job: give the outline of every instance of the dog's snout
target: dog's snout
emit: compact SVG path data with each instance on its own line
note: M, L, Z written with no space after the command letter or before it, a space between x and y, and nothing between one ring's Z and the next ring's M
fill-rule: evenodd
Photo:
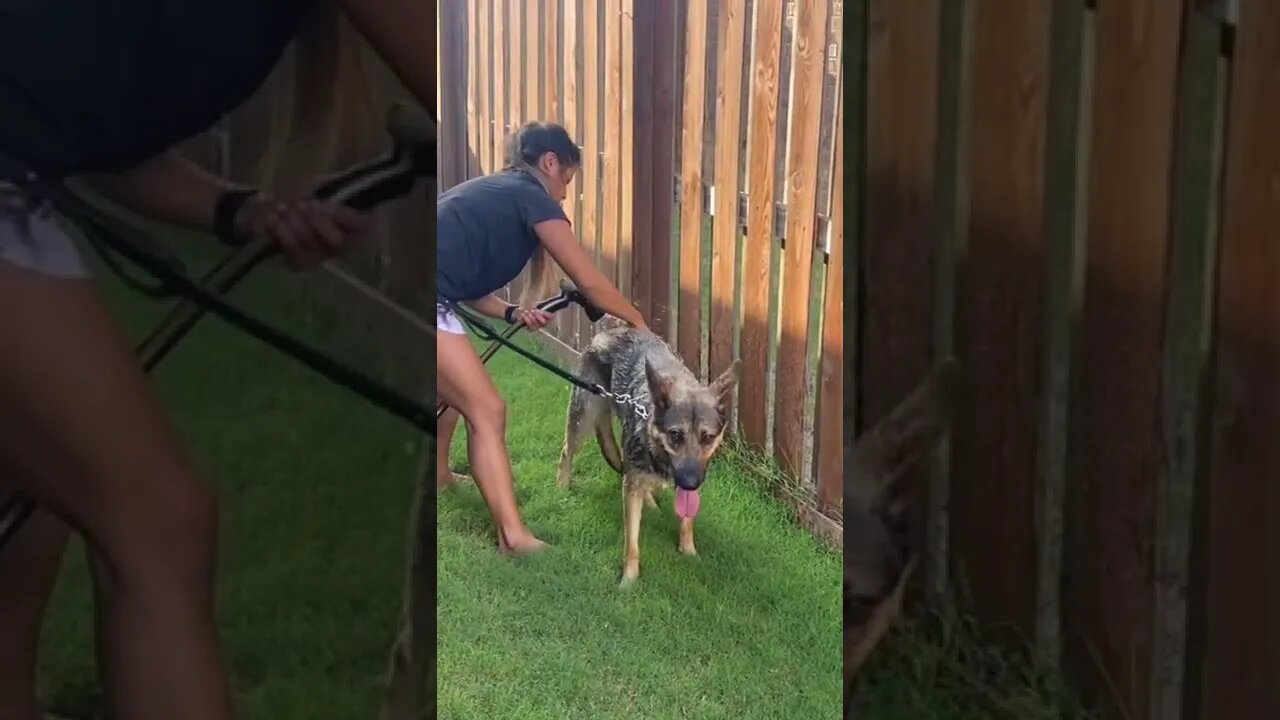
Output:
M701 470L696 463L677 464L674 468L674 482L677 487L686 490L697 490L702 483L703 479Z

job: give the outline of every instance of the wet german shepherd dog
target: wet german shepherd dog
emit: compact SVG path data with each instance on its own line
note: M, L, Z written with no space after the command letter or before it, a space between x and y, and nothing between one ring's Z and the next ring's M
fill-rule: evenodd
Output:
M559 486L570 487L572 457L580 450L589 433L594 432L607 463L623 477L625 544L621 586L631 585L639 576L639 537L643 507L658 508L653 491L675 486L675 512L680 517L679 548L684 554L696 555L692 525L700 505L699 493L711 461L723 439L727 425L726 402L737 381L737 362L709 385L700 382L661 338L648 331L615 326L597 333L581 357L578 372L584 379L597 383L617 396L638 400L634 405L604 398L580 389L574 389L569 403L565 438L559 465ZM613 416L620 420L622 444L620 448L613 430Z

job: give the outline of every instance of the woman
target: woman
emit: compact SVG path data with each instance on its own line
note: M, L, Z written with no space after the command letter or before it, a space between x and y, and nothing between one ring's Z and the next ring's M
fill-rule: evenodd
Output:
M213 607L217 516L214 498L149 386L130 346L89 278L77 247L38 201L0 184L0 458L0 496L16 491L37 501L41 509L0 555L0 719L33 720L43 717L34 694L35 657L41 621L71 529L84 537L91 562L96 592L99 670L110 716L138 720L227 720L234 716L228 678L219 650ZM214 232L230 243L268 237L278 241L290 266L310 267L341 250L365 222L347 210L229 186L170 151L181 141L207 130L260 86L286 47L322 6L313 0L168 0L157 2L110 0L0 0L0 168L34 168L48 175L83 177L112 201L162 221ZM425 107L434 107L434 3L388 3L381 0L334 0L339 12L362 34ZM298 56L299 72L330 58Z
M561 205L580 163L580 150L561 126L532 122L519 129L508 144L508 166L500 172L461 183L440 196L437 203L437 293L446 300L464 303L481 314L538 329L549 323L549 316L532 305L553 290L557 264L596 307L637 327L646 327L644 318L603 275L577 241ZM448 466L449 447L459 414L467 421L468 452L472 473L495 522L499 552L517 556L542 550L546 545L525 526L515 502L511 464L505 444L506 408L456 315L443 304L437 304L437 397L452 408L441 419L437 441L437 479L453 478ZM530 278L519 305L509 305L492 294L513 280L527 264Z

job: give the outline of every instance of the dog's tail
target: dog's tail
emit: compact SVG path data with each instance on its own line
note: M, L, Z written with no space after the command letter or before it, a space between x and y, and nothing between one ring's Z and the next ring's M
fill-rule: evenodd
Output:
M624 471L620 451L614 432L612 420L607 413L597 422L595 429L597 440L606 461L613 470L621 475Z

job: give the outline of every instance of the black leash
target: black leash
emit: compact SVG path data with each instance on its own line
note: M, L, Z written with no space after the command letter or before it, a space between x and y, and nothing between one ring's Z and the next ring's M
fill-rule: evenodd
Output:
M545 370L567 381L577 387L600 397L631 406L636 413L642 417L647 418L649 412L643 396L633 397L625 393L614 393L599 384L585 379L561 368L512 342L509 338L515 333L511 329L506 333L499 333L486 322L456 302L440 297L439 302L459 316L474 332L495 343L511 349ZM594 312L593 321L598 320L604 314L590 307L589 314ZM444 412L443 406L438 412L438 416Z
M165 287L194 303L203 311L212 313L254 338L293 358L332 381L349 389L434 436L436 429L435 417L422 405L386 387L364 374L340 363L312 347L253 317L207 290L130 240L114 232L101 221L96 210L60 183L43 180L37 176L33 179L29 177L27 189L36 196L47 200L85 231L91 242L99 242L130 261L157 279Z
M581 306L593 322L603 317L604 313L593 306L580 291L567 280L563 280L560 284L561 292L557 295L539 302L534 306L540 310L553 314L575 304ZM525 326L515 323L497 336L497 340L492 342L480 356L481 363L484 364L512 337ZM438 303L456 313L459 309L457 303L438 297ZM442 402L437 405L436 419L440 419L450 406ZM472 316L471 320L481 325L491 336L496 332L492 327ZM481 334L483 330L476 333Z
M241 331L291 357L334 382L434 436L436 432L436 418L422 405L223 301L216 293L226 293L264 260L278 253L278 249L262 243L250 246L225 258L211 272L213 292L190 278L178 259L164 256L112 230L102 213L67 188L60 179L50 179L0 152L0 177L23 190L31 200L47 203L76 224L107 267L134 290L153 298L180 296L195 307L179 304L138 348L146 370L151 371L205 313L210 311ZM406 106L393 106L387 124L395 144L387 156L336 175L321 185L316 194L321 199L342 202L360 211L410 192L419 178L434 175L436 152L434 132L418 120ZM0 504L0 550L20 530L36 508L35 502L16 494ZM136 264L159 282L149 286L128 274L112 255L112 251Z
M528 351L511 341L505 336L499 333L485 322L458 304L447 300L441 300L443 304L456 314L474 331L486 339L511 349L548 371L580 388L601 396L608 396L608 391L598 384L588 381L568 372Z

